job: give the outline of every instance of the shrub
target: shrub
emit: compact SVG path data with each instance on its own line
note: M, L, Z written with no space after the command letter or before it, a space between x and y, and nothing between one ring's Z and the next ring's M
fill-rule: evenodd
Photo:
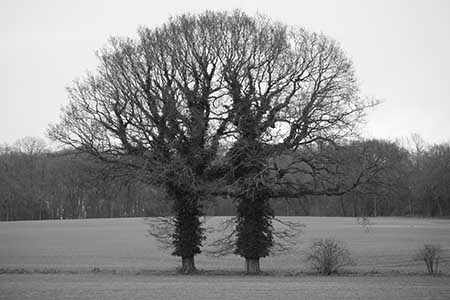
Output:
M363 228L365 232L369 232L370 231L370 227L368 226L373 225L373 224L368 216L357 217L357 223Z
M310 264L313 270L320 274L324 274L328 275L339 272L342 267L354 264L349 251L342 242L336 240L331 238L315 240L306 254L306 262Z
M438 272L438 269L441 252L441 248L440 245L434 244L425 244L418 252L416 256L417 261L418 260L422 260L425 262L427 269L428 273L433 274Z

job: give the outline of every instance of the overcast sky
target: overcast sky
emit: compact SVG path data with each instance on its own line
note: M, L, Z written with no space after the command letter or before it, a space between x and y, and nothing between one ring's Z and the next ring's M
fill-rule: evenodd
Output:
M411 1L347 1L343 0L329 1L232 1L139 1L135 0L115 1L74 0L70 1L38 1L0 0L0 143L9 143L26 136L35 136L45 138L48 124L57 122L60 114L60 108L68 102L65 89L76 78L83 75L87 70L94 70L97 64L94 52L103 46L110 36L135 36L138 26L158 26L173 16L185 12L199 12L207 9L220 10L241 9L253 15L260 12L287 24L303 26L311 30L324 33L340 42L343 49L353 61L361 87L362 95L382 100L383 104L369 112L363 136L394 139L408 137L412 133L419 133L428 143L450 142L450 0Z

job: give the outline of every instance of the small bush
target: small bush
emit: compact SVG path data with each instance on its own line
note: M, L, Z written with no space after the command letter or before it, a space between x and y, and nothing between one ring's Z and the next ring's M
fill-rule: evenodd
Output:
M328 275L339 272L342 267L354 264L349 251L342 242L336 240L331 238L321 239L314 241L312 245L309 250L306 254L306 262L310 264L313 270L320 274L324 274Z
M357 217L357 223L363 228L365 232L369 232L370 230L370 226L373 225L370 218L367 216Z
M425 262L427 269L428 273L433 274L438 272L438 269L441 252L441 248L440 245L432 244L425 244L418 252L416 256L417 261L418 260L422 260Z

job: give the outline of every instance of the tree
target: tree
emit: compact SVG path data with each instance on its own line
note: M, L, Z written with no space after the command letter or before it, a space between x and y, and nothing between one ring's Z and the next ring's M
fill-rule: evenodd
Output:
M406 202L409 195L409 175L411 168L408 152L396 143L383 140L371 139L369 140L357 140L343 146L348 149L349 156L345 165L345 174L341 180L354 181L353 177L357 174L361 174L361 170L366 170L365 175L358 186L349 193L343 197L342 201L348 200L352 201L353 217L364 216L392 215L394 212L404 214L407 206Z
M173 19L162 27L153 29L140 28L138 40L112 38L108 47L97 54L101 64L95 74L88 74L84 79L76 81L69 91L70 104L64 109L61 122L51 127L48 133L52 138L79 151L88 153L104 161L139 171L143 181L164 186L169 196L174 202L173 208L176 226L172 236L174 249L173 254L182 257L182 273L191 273L195 271L194 256L199 253L203 234L199 218L202 214L200 200L203 195L200 182L209 163L214 159L219 143L219 139L225 130L229 119L220 117L222 106L216 108L215 103L220 102L222 86L217 74L221 57L216 46L219 42L220 26L227 14L207 13L197 16L186 15Z
M41 219L45 218L45 199L47 192L45 185L45 179L48 174L42 159L46 153L46 145L44 141L40 139L31 137L27 137L17 141L13 147L5 147L0 150L0 178L3 177L1 181L0 188L2 191L2 206L5 220L26 219Z
M450 162L450 144L444 144L434 145L430 147L416 147L417 150L413 152L412 156L413 166L411 189L413 193L412 199L415 199L415 205L411 205L416 211L426 216L441 216L450 215Z
M313 177L313 182L320 177L325 178L329 170L326 165L331 163L323 157L321 149L351 135L364 115L364 110L371 105L360 98L351 62L344 54L337 43L323 35L312 33L302 29L289 27L264 17L252 18L237 11L224 26L227 38L222 40L220 45L225 51L222 56L224 85L231 103L225 107L232 120L232 134L227 140L224 163L226 181L233 183L237 205L236 246L235 253L246 259L247 272L252 274L260 272L259 259L268 255L273 245L272 222L274 215L269 202L271 197L292 195L296 196L343 193L343 191L327 185L322 181L318 188L311 183L290 191L279 192L275 187L285 175L295 171ZM297 161L286 168L279 168L270 161L281 155L294 155ZM274 169L278 175L272 176Z
M34 155L38 155L46 152L47 145L46 145L45 141L39 138L35 137L24 137L24 138L17 140L15 144L14 143L14 147L17 151L18 152L23 154L27 154L31 156Z
M173 236L174 254L183 258L182 272L189 273L195 270L194 256L199 253L203 234L199 219L201 213L201 198L208 194L204 182L212 178L223 177L226 182L232 183L237 207L237 247L235 252L246 258L249 273L259 273L259 258L267 256L273 244L272 225L273 213L268 200L273 196L269 162L271 158L300 149L315 148L319 145L333 143L350 135L359 123L368 104L359 98L351 62L344 54L337 43L324 36L274 22L265 17L251 17L239 11L228 13L207 12L197 15L184 15L173 19L159 28L139 30L139 40L112 39L109 46L99 53L100 66L96 73L76 82L69 90L70 103L63 112L62 121L50 129L50 137L105 161L126 166L141 172L143 180L165 186L167 193L174 201L175 229ZM315 170L314 162L304 157L301 161Z

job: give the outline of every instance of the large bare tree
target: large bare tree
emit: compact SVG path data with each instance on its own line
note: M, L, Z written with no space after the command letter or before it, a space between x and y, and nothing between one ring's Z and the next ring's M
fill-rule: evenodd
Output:
M336 171L336 160L327 159L321 150L355 134L367 107L374 105L360 98L352 64L340 48L338 43L323 35L309 32L300 28L286 26L264 17L253 18L237 11L224 25L227 38L222 40L221 73L230 103L227 111L232 121L232 130L227 140L224 162L225 177L233 183L237 205L237 216L235 253L245 258L248 273L260 273L259 258L269 255L273 244L273 212L269 203L269 198L278 196L331 195L342 194L357 185L357 181L345 187L327 184L324 180ZM313 183L292 189L279 188L284 176L292 172L309 173ZM283 155L295 156L297 161L284 168L274 164L273 160ZM274 170L279 174L273 177Z
M203 235L199 218L202 214L200 200L203 194L200 183L205 169L214 158L227 121L216 117L219 113L215 103L220 96L221 87L218 71L220 57L215 46L219 43L220 22L212 12L197 16L181 16L156 29L140 28L138 40L112 38L108 46L98 53L100 65L94 74L89 74L68 89L70 102L63 112L61 123L51 127L49 133L52 138L81 151L89 153L103 160L141 172L143 181L164 186L169 197L174 201L175 229L171 236L174 249L173 254L182 257L182 273L191 273L195 271L194 256L199 253Z
M61 122L50 129L50 136L56 140L109 162L126 166L141 172L143 180L165 186L167 193L174 201L175 229L173 236L174 254L183 258L182 272L189 273L195 270L194 257L200 250L203 233L199 219L201 213L201 198L208 194L204 183L212 178L225 178L221 182L231 186L237 204L236 245L235 253L246 258L248 273L259 273L259 259L268 255L273 245L272 224L273 214L268 200L280 191L273 186L287 173L270 162L276 157L337 142L353 133L369 104L360 98L352 64L336 42L325 36L275 22L265 17L251 17L239 11L229 13L206 12L202 14L180 16L155 29L140 28L138 40L112 39L108 47L99 52L100 65L97 71L76 82L69 90L70 104L64 109ZM316 160L303 155L301 162L319 173L324 169ZM330 188L325 186L320 192L330 193ZM319 193L311 188L309 193ZM275 169L279 176L272 176Z

